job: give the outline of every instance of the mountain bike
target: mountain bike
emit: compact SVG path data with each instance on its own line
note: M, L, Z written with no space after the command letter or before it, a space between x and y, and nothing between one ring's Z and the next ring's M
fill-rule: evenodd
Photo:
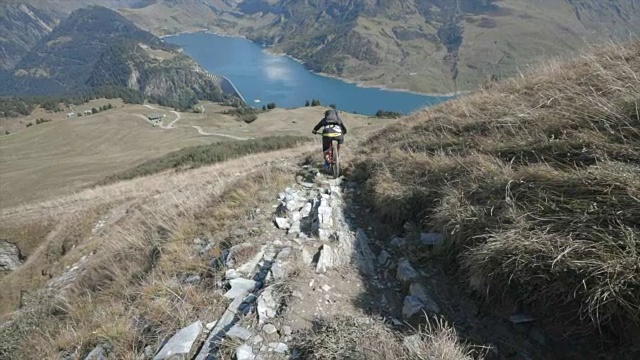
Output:
M337 139L332 139L330 147L328 153L329 167L329 171L333 176L336 180L340 175L340 160L339 156L340 146ZM323 136L322 132L317 135Z

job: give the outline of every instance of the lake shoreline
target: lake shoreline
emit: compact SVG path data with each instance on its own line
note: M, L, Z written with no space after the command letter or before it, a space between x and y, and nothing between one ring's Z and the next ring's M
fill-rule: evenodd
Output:
M357 87L364 88L377 89L386 91L406 93L437 98L450 98L470 93L472 91L464 91L444 93L429 93L400 88L388 87L388 85L378 84L370 84L363 81L355 80L342 77L332 74L322 72L318 72L308 68L305 61L283 52L274 51L271 46L265 46L253 41L242 35L232 35L216 32L209 29L198 29L200 30L185 31L174 34L170 34L159 36L162 39L170 37L188 34L205 33L223 37L242 39L263 47L263 51L271 55L286 57L305 66L308 71L317 75L338 80L350 84L356 85Z

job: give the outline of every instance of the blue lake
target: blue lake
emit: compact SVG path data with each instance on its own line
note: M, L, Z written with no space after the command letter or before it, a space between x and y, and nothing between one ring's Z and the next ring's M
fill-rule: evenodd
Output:
M207 71L225 76L231 80L250 105L260 107L264 104L275 102L278 107L290 108L304 106L306 100L319 99L322 104L336 104L339 110L370 115L381 109L405 113L409 113L427 106L449 99L445 97L435 97L413 93L362 87L333 78L319 75L308 70L301 64L287 57L267 53L263 47L243 38L228 37L202 32L189 34L183 34L166 37L165 41L182 47L185 53L200 63Z

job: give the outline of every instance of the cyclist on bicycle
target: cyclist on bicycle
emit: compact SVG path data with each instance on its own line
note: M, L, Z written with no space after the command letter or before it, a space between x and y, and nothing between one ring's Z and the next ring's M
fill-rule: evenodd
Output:
M337 139L338 143L338 149L344 142L344 137L347 133L347 129L338 114L337 109L330 109L325 112L323 119L313 128L312 133L317 134L319 129L323 128L322 132L323 140L323 150L325 162L325 169L329 164L329 160L328 156L332 141Z

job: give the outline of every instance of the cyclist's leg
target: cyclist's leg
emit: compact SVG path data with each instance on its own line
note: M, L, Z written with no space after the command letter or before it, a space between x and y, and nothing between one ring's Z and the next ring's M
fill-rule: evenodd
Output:
M337 138L338 142L338 149L340 152L341 148L341 147L344 143L344 135L341 136Z
M323 141L323 159L325 163L325 166L329 165L328 164L328 156L330 151L332 140L332 139L333 138L324 136L322 137Z

